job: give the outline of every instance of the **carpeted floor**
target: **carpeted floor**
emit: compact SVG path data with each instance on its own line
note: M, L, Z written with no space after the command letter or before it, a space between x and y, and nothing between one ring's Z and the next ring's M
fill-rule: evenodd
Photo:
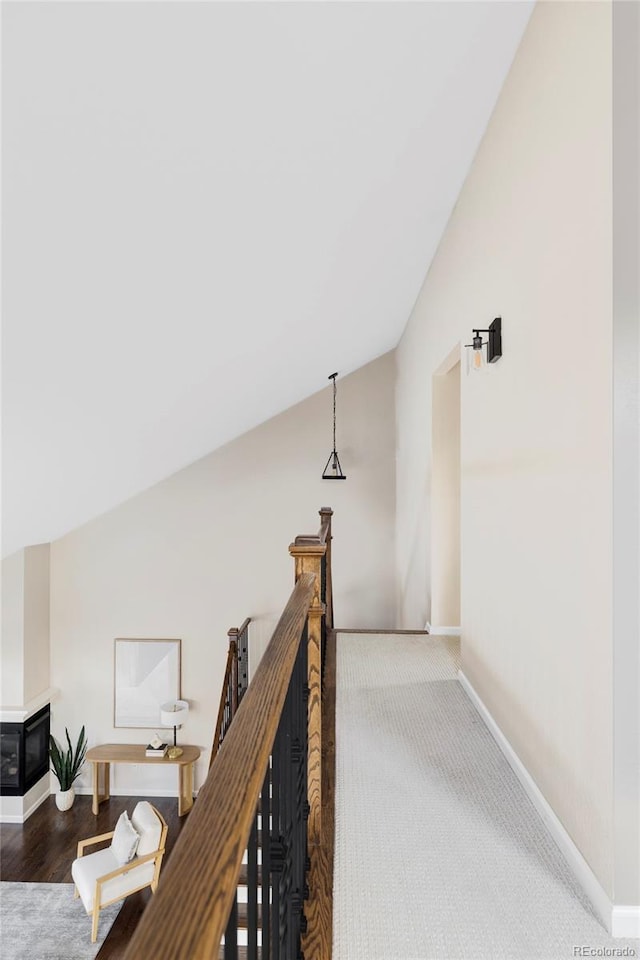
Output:
M121 908L121 902L101 910L97 943L91 944L91 918L86 913L80 900L73 897L73 884L1 882L0 887L0 957L4 960L93 960Z
M567 960L577 955L573 947L620 948L630 945L640 957L640 941L612 940L592 912L562 856L485 725L457 681L458 641L441 637L338 634L337 649L335 863L334 884L334 960Z

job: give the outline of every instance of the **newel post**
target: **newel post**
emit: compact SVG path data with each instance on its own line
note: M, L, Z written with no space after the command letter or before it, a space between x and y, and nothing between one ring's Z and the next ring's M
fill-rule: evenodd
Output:
M321 580L321 565L325 550L325 545L321 544L318 537L297 537L295 542L288 548L295 561L295 582L303 573L310 572L315 574L315 581L313 599L308 616L308 682L309 691L307 712L308 720L308 748L307 791L310 810L307 828L308 840L309 844L319 844L321 839L321 636L324 607L320 598Z
M332 538L332 522L333 510L328 507L322 507L319 512L321 520L321 531L326 528L325 543L326 547L325 560L325 608L325 626L327 631L332 630L334 625L333 620L332 572L331 546Z

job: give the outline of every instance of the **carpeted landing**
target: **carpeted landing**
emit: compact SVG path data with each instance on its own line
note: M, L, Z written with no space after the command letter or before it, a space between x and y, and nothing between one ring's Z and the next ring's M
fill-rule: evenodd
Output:
M97 943L91 944L91 917L87 915L81 901L73 896L74 884L60 883L1 882L0 887L0 957L4 960L92 960L97 954L123 903L116 903L101 910Z
M443 637L339 634L337 639L336 794L333 960L568 960L576 955L574 947L633 949L640 957L640 941L612 940L592 912L562 856L485 725L457 681L458 641Z

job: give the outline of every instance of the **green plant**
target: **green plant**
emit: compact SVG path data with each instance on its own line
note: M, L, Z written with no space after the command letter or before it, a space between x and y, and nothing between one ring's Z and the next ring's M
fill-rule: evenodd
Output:
M61 790L65 791L69 789L80 774L80 769L84 761L87 747L84 725L79 736L75 751L73 750L67 727L65 731L68 749L62 749L53 736L50 736L50 747L49 751L52 765L52 769L59 781Z

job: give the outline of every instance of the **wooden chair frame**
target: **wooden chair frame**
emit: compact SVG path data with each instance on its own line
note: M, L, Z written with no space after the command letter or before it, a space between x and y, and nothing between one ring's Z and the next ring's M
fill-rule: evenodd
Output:
M154 806L150 805L162 824L160 843L158 849L149 854L140 857L136 856L130 861L117 869L97 878L93 901L91 942L95 943L97 938L100 910L105 907L149 886L154 895L157 888L160 870L165 850L165 845L168 826L162 815ZM124 896L119 896L107 902L101 903L102 885L115 877L125 874L145 863L155 861L155 869L152 879L130 890ZM113 838L115 830L107 833L89 838L78 842L77 849L77 858L84 856L85 848ZM74 898L79 898L79 891L74 883Z

